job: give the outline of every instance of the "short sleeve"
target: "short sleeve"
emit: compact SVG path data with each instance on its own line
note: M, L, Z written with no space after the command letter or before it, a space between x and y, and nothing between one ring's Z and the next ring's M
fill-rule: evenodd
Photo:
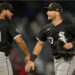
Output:
M55 29L55 27L51 24L47 24L47 25L43 27L43 28L40 32L37 39L41 41L46 42L48 38L47 37L51 36L53 32Z
M68 29L70 34L71 34L72 38L72 42L74 46L75 44L75 25L71 24L73 25L70 25Z
M71 24L73 25L70 25L68 29L70 33L71 33L74 38L75 38L75 25Z
M14 40L17 36L21 36L21 34L20 33L16 31L16 29L15 25L11 22L9 24L9 33L12 37Z
M46 42L47 40L47 36L45 28L42 28L38 35L36 39L41 41Z

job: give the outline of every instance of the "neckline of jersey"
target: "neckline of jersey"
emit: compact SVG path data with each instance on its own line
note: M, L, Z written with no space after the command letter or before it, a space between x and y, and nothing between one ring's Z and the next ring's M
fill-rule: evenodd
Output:
M52 23L53 27L54 27L56 28L62 25L63 21L61 23L56 26L54 26Z

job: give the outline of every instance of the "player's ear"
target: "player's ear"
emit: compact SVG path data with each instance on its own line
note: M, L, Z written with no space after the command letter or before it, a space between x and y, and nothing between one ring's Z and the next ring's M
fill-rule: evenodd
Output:
M60 14L57 10L56 13L57 16L60 15Z

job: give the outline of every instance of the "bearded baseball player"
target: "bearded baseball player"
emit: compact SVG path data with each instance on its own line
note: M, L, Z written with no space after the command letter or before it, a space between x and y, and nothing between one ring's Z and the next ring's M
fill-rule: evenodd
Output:
M12 69L11 64L8 57L10 53L9 54L10 51L12 40L14 40L22 51L25 53L27 59L29 59L29 57L30 55L25 43L22 38L21 36L22 35L18 33L15 28L14 25L11 24L11 21L10 21L13 15L12 10L12 5L9 3L0 3L0 75L13 75L13 73Z
M26 71L29 72L32 67L32 70L34 70L34 65L35 67L34 62L35 58L39 55L42 50L43 46L46 41L50 41L49 42L51 46L54 60L54 63L55 75L72 75L75 70L75 52L74 54L75 50L75 26L70 23L65 22L62 18L61 15L62 17L63 9L62 7L59 3L53 2L48 6L50 7L45 7L46 10L47 8L47 12L48 20L52 20L50 21L52 22L44 27L43 28L40 32L38 38L37 36L38 41L35 47L31 56L31 60L30 58L31 61L28 62L25 67Z

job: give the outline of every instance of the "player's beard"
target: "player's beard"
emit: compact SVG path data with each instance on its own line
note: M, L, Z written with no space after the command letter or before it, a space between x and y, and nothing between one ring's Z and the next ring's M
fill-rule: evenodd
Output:
M5 16L5 17L7 20L11 20L12 17L10 15L9 17L7 13Z
M48 15L48 20L52 21L57 17L55 15Z

